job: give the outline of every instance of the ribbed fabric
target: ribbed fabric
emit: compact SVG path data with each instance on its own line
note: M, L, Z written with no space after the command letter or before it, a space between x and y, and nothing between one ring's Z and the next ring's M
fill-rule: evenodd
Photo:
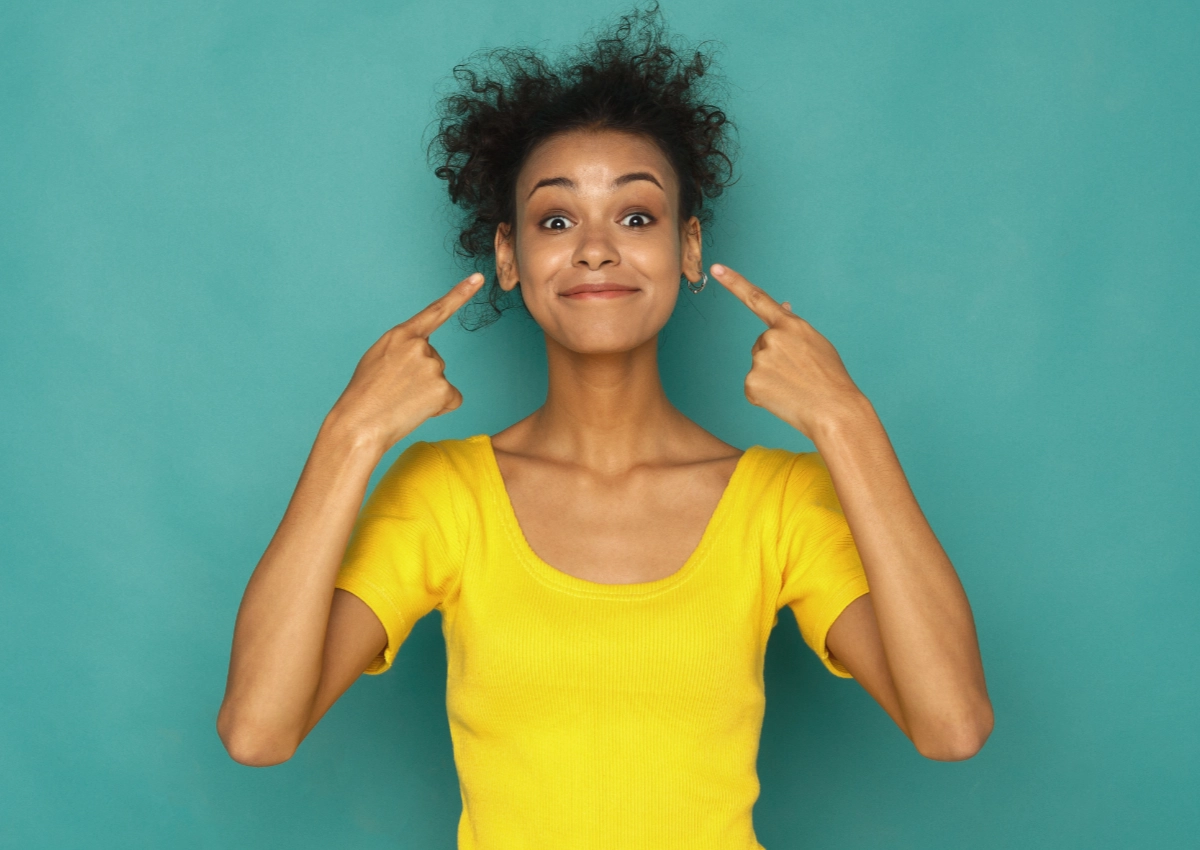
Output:
M825 633L844 607L868 590L862 564L821 455L754 446L743 453L696 549L677 573L651 582L615 585L595 583L560 572L535 554L521 533L488 434L463 439L412 443L381 478L358 517L335 584L365 600L386 628L388 645L364 672L375 675L387 671L418 618L439 608L448 657L447 710L462 799L458 850L763 850L754 833L751 812L760 790L755 764L765 706L763 664L767 641L782 606L791 606L805 641L835 676L851 677L825 650Z

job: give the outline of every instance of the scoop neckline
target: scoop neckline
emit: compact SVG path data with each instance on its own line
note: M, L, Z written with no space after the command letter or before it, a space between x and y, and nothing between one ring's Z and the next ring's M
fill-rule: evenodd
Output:
M748 458L762 448L756 444L743 451L706 525L698 543L681 567L667 576L649 581L617 584L596 582L571 575L546 562L531 547L518 520L499 466L490 435L483 432L468 439L479 444L495 507L509 538L521 561L537 579L557 589L577 595L597 598L644 598L664 592L682 583L695 573L704 561L730 510L730 506L741 487L750 466Z

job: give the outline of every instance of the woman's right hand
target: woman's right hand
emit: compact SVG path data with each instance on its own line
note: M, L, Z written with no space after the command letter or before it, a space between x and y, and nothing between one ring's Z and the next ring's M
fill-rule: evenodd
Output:
M444 378L445 362L428 341L428 337L476 293L485 278L481 273L474 273L454 286L445 294L406 321L390 329L366 351L356 368L348 385L331 410L329 418L358 437L374 441L381 454L409 434L427 419L456 409L462 404L462 394Z
M444 362L428 342L428 336L479 290L484 276L475 273L407 321L390 329L363 355L349 383L323 422L280 525L249 580L236 621L225 694L217 719L217 732L230 755L242 764L266 766L290 759L302 740L329 707L360 675L367 662L387 644L385 630L368 606L347 592L336 593L335 580L372 474L383 453L428 418L460 407L462 396L443 376Z

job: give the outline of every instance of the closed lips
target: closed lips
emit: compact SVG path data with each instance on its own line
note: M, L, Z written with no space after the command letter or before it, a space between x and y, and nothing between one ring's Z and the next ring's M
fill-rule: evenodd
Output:
M597 283L593 284L584 284L573 287L560 294L566 296L583 294L600 293L609 292L614 293L620 293L637 291L636 287L630 287L612 283Z

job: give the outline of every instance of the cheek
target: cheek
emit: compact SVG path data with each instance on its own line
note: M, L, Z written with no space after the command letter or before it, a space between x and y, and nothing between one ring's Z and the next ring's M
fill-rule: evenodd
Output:
M539 286L543 285L550 279L571 265L572 250L565 240L550 240L532 239L518 246L516 257L523 285L526 279L532 284Z

